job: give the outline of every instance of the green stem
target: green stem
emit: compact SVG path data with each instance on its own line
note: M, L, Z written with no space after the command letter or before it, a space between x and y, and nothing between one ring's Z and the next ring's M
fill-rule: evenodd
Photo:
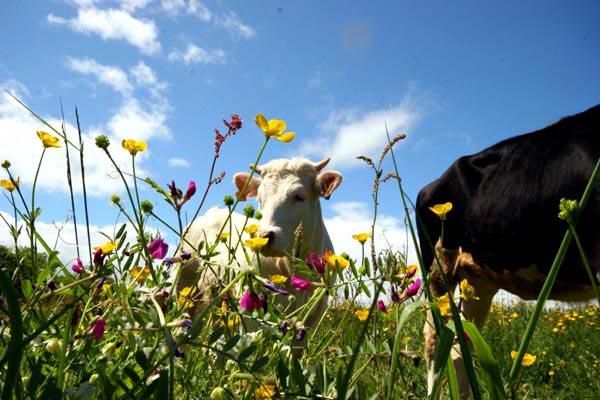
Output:
M78 148L80 160L80 166L82 182L83 197L84 205L84 209L86 225L86 229L88 245L89 265L93 265L91 238L89 220L89 216L87 198L87 193L85 177L84 156L84 146L81 132L79 116L77 107L75 108L76 120L80 147Z
M552 288L571 241L573 238L573 234L571 230L567 229L555 258L539 295L532 315L529 320L526 330L523 336L519 347L518 354L512 365L509 377L509 382L513 384L513 387L521 367L521 363L542 312L545 303L549 297ZM600 158L596 164L579 203L580 216L583 211L596 185L596 182L600 174Z
M32 272L34 276L37 276L36 265L36 258L37 254L35 236L34 237L35 227L36 212L35 205L35 194L37 183L38 178L44 156L47 148L44 146L36 171L33 183L31 197L31 212L29 216L30 234L30 242L32 258L31 262L32 264Z
M597 298L600 304L600 291L597 285L595 277L593 273L588 259L585 254L579 235L577 234L573 220L569 216L568 221L569 229L572 234L580 254L582 262L590 280L592 288Z

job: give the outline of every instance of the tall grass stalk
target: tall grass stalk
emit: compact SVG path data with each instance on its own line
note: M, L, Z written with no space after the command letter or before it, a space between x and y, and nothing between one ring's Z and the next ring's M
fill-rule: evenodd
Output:
M85 178L84 150L84 146L82 136L80 124L80 120L78 110L76 106L75 110L77 129L78 132L79 148L77 148L80 158L80 165L82 184L82 189L84 206L85 222L87 236L88 248L89 261L89 265L93 265L91 242L90 226L89 221L89 215L87 199L87 188Z
M512 365L509 376L509 380L513 393L516 388L516 383L521 367L521 363L539 320L544 306L548 298L570 244L573 238L573 234L572 229L568 228L564 236L558 251L539 295L533 312L530 318L525 332L522 337L517 356ZM596 185L600 172L600 158L596 164L590 178L579 202L579 216L583 212Z

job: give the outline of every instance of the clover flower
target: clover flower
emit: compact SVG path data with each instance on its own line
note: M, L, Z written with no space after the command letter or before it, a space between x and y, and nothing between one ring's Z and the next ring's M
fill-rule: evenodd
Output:
M164 242L163 238L158 237L149 243L147 248L149 253L152 258L157 259L163 259L166 255L168 251L168 244Z

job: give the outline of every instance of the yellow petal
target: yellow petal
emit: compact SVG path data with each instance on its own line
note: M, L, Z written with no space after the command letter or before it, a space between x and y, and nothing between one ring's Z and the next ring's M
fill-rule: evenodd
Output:
M38 131L36 132L44 147L47 148L52 147L56 148L60 147L60 139L44 131Z
M131 139L126 139L122 141L122 147L127 150L130 154L135 156L138 152L142 152L146 150L147 149L147 145L146 143L142 141L138 141Z
M270 281L275 284L280 284L284 283L289 279L285 276L277 274L276 274L275 275L271 275L269 278Z
M333 253L328 253L325 257L328 264L331 268L334 268L339 267L340 269L344 269L349 266L349 261L344 258Z
M365 233L361 233L352 235L352 238L356 240L360 243L363 244L371 237L371 233L367 232L363 232Z
M277 136L282 134L285 130L287 126L285 121L283 120L273 119L268 121L268 131L269 129L268 135L271 136Z
M12 192L16 187L11 180L3 179L1 180L0 181L0 186L10 192Z
M260 129L266 134L268 134L269 130L269 125L264 115L262 114L256 114L255 118L255 122Z
M116 243L111 241L104 244L95 248L95 250L99 250L98 249L102 250L103 255L104 254L107 254L113 251L117 246L117 244Z
M293 132L287 132L282 134L274 136L274 138L282 142L287 143L291 142L295 137L295 133Z
M250 225L249 225L245 228L244 229L245 232L251 235L253 235L257 233L258 229L258 225L256 224L252 224Z
M257 237L259 238L253 238L249 239L244 242L245 245L250 248L254 251L258 251L267 244L269 239L267 238L263 238Z
M368 317L369 315L369 309L361 309L354 312L355 316L361 321L365 321Z
M430 210L441 218L444 219L447 213L451 211L453 207L452 203L451 202L447 202L442 204L437 204L431 207L430 206Z
M442 316L449 316L451 313L450 298L448 293L447 293L437 299L437 304L439 309Z

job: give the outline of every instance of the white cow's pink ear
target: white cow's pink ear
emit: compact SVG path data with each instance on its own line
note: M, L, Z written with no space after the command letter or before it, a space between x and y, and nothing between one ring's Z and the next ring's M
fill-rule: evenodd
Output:
M257 196L258 187L260 187L261 179L253 176L249 183L248 181L250 178L250 174L243 172L241 173L236 173L233 179L236 187L238 191L236 193L237 198L241 201L245 201L248 198Z
M322 173L318 174L317 178L317 182L320 188L320 195L326 199L329 199L331 195L337 188L341 184L342 180L342 174L336 171L327 171Z

